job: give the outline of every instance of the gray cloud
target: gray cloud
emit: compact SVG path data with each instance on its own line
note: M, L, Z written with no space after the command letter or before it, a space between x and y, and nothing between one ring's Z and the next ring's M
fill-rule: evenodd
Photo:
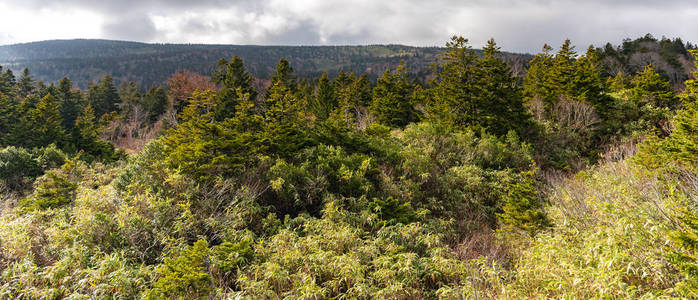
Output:
M698 26L698 3L692 0L657 1L651 0L469 0L393 0L389 1L363 0L348 1L314 0L117 0L94 1L90 0L5 0L6 5L27 10L46 9L55 11L86 10L102 16L102 24L88 24L100 28L103 38L156 42L182 42L260 44L344 44L399 43L415 45L442 46L451 35L458 34L468 37L476 48L493 36L506 51L537 52L544 43L558 45L568 37L581 48L608 41L618 43L625 37L637 37L649 32L659 36L680 36L686 40L697 41L698 35L690 29ZM10 28L0 28L0 43L4 36L14 36Z
M102 31L104 35L112 39L150 41L156 36L157 31L153 22L147 15L137 14L136 15L124 16L117 18L113 18L102 25Z

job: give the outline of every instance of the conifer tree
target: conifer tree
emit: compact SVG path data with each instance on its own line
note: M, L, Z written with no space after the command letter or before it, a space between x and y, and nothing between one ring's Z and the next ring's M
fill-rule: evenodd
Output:
M31 125L32 147L41 147L46 146L52 143L61 144L63 143L64 131L62 127L62 121L58 105L54 97L50 94L48 94L37 103L36 108L30 111Z
M118 105L120 111L122 115L127 116L131 114L133 109L138 106L142 106L142 95L140 86L136 82L132 81L128 81L121 84L118 89L118 94L121 101Z
M3 74L2 72L2 68L0 65L0 93L4 94L8 96L13 97L15 96L15 89L16 79L13 73L10 69L7 69Z
M664 107L673 108L679 102L672 89L670 82L657 73L651 64L644 67L644 70L635 76L632 81L632 94L634 99L642 104L649 104L655 107Z
M550 71L553 66L553 60L554 56L550 53L552 47L546 44L543 48L542 52L537 54L531 61L529 67L523 80L523 91L525 96L528 101L538 98L542 99L546 105L549 105L557 100L558 93Z
M63 121L62 124L66 130L71 131L75 123L75 121L82 110L82 100L80 91L73 90L72 82L67 78L63 78L59 81L56 93L56 100L60 108L61 116Z
M499 57L500 51L494 40L490 39L484 49L484 56L478 60L477 65L478 78L476 86L475 103L479 106L478 113L478 119L476 123L497 135L504 135L512 129L522 136L530 126L530 117L524 107L521 93L517 83L517 79L513 74L509 66Z
M475 53L468 44L468 40L462 37L458 37L454 36L447 44L447 49L442 58L444 62L442 69L438 76L439 81L435 87L433 96L434 104L430 107L432 116L443 121L459 126L468 126L474 124L478 113L478 105L475 103L474 94L476 90L477 78L476 65L477 61L477 57Z
M253 88L254 80L252 75L248 73L244 66L243 61L240 57L234 56L229 62L222 58L218 63L217 69L212 76L215 83L222 86L218 96L219 103L216 109L216 119L221 121L227 118L234 116L235 112L235 108L239 103L240 99L237 97L241 94L237 91L240 89L243 95L247 95L252 102L257 98L257 91Z
M337 108L339 104L335 93L334 88L329 79L326 72L323 72L322 76L319 78L317 88L312 100L311 106L311 110L315 115L317 119L321 121L327 119L332 111Z
M376 86L373 90L372 101L370 108L372 113L376 116L378 123L392 127L403 127L412 122L417 120L417 114L414 105L414 95L415 89L414 84L410 83L405 65L402 63L392 75L388 69L378 80Z
M152 86L143 97L142 104L145 110L147 119L150 123L154 123L164 113L167 108L167 96L165 90L161 87Z
M14 140L13 138L18 121L17 116L17 106L12 99L0 93L0 147L8 145L13 144Z
M107 113L113 112L117 110L117 105L121 102L118 93L111 76L106 75L98 85L93 85L89 90L88 97L88 101L92 106L95 112L95 116L98 118Z
M23 68L22 74L17 83L17 92L19 97L23 98L27 97L31 95L35 92L36 88L35 83L27 68Z
M272 98L271 94L275 93L279 94L283 94L287 91L293 93L297 93L297 79L295 75L293 75L293 69L290 64L286 59L282 58L279 62L276 67L276 71L271 80L271 85L268 90L265 97L268 100Z

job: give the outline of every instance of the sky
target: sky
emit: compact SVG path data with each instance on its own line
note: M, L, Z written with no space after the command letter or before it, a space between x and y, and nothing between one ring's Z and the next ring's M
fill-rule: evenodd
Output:
M618 44L625 38L636 38L650 33L657 37L680 37L687 41L698 43L698 1L690 0L416 0L188 0L0 0L0 45L53 39L96 38L163 43L251 44L270 45L324 45L403 44L417 46L442 46L454 35L461 35L469 39L472 46L479 49L489 38L494 38L505 51L537 53L545 43L556 46L568 38L582 50L591 44L600 46L608 42Z

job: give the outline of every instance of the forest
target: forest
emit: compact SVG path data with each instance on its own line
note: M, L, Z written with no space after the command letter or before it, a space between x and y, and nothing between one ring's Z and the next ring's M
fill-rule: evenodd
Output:
M386 299L657 298L698 299L698 85L694 45L679 40L655 39L650 35L615 46L577 50L569 39L556 48L546 45L517 71L493 40L476 52L465 37L453 36L426 73L419 75L404 61L376 76L348 68L312 77L296 73L294 63L281 57L268 77L253 74L240 56L221 57L208 74L175 69L162 84L120 80L108 75L80 90L68 77L53 83L35 80L29 68L17 75L6 67L0 74L0 299Z

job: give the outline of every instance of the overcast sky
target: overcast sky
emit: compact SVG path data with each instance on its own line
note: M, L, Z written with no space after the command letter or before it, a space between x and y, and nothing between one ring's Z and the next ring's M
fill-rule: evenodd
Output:
M82 38L100 38L148 42L289 45L317 45L395 43L419 46L443 46L450 36L457 34L469 38L473 47L480 47L492 36L505 50L536 53L545 42L557 47L567 37L580 48L586 48L590 44L600 45L608 41L618 44L625 37L635 38L651 32L654 36L681 37L687 41L698 42L698 1L690 0L425 0L185 0L0 0L0 44L5 44L53 39Z

